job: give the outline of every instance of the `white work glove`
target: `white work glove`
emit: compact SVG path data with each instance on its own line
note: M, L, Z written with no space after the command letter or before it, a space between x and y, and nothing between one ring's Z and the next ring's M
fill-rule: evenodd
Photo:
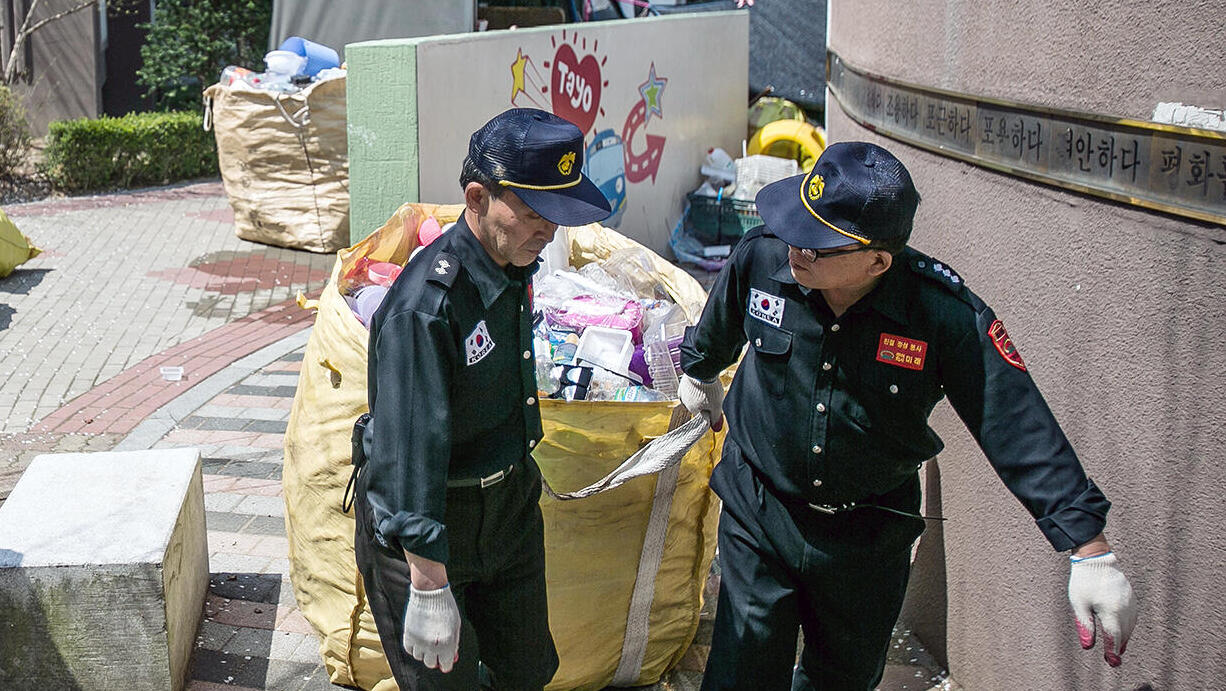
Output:
M1118 567L1115 555L1111 552L1091 557L1081 558L1070 557L1071 565L1068 589L1069 599L1074 611L1081 647L1087 650L1094 646L1096 635L1096 619L1103 632L1103 657L1111 667L1119 666L1137 619L1137 609L1133 591L1127 578Z
M713 430L717 432L721 430L723 423L722 404L724 396L724 392L722 384L718 378L710 382L704 382L684 374L679 386L678 395L681 402L692 415L702 414L709 422Z
M403 642L405 651L429 668L437 668L445 673L450 672L458 657L458 649L461 627L460 613L449 585L435 590L419 590L410 584L410 594L405 615Z

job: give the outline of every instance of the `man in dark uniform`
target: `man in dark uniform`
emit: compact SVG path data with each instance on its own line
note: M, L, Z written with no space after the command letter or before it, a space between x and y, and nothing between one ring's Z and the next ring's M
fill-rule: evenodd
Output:
M1095 616L1103 629L1105 660L1117 666L1136 619L1132 591L1102 533L1109 502L1085 473L998 318L946 264L906 247L919 197L907 171L893 155L873 144L853 142L830 145L811 172L769 185L756 197L764 225L747 234L717 279L705 310L682 344L682 403L719 425L723 392L716 376L749 345L727 397L728 436L711 484L724 503L718 532L722 583L703 689L872 689L879 681L908 580L911 545L922 531L918 467L944 447L926 422L937 401L947 396L1008 488L1021 500L1055 550L1072 551L1069 591L1084 648L1094 644ZM797 628L804 628L805 648L793 673Z
M611 209L600 191L582 174L583 134L566 120L537 109L514 109L498 115L472 135L460 179L466 208L456 225L409 262L372 320L369 350L369 404L372 417L363 439L367 460L358 480L355 553L390 668L401 689L476 689L479 659L491 673L497 689L540 689L553 677L558 661L547 618L542 517L539 509L540 475L531 453L542 437L531 332L530 281L540 253L560 225L580 225L606 218Z

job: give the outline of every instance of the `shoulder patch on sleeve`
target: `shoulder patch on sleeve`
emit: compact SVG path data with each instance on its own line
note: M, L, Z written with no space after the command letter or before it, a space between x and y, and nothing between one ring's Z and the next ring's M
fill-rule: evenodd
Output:
M963 278L949 266L942 262L925 255L917 253L908 258L908 266L917 274L941 285L960 297L966 298L969 294Z
M451 287L459 273L460 263L458 258L446 252L439 252L433 260L431 267L427 271L427 282L439 284L447 288Z

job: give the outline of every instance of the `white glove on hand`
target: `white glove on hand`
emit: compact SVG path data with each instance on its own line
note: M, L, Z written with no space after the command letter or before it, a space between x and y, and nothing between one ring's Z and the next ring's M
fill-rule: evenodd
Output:
M724 389L718 378L711 382L703 382L685 374L679 386L678 395L681 402L692 415L702 414L709 422L713 431L721 431L723 423L722 404L724 396Z
M1088 650L1094 646L1096 635L1096 618L1103 631L1103 657L1111 667L1119 666L1137 619L1137 610L1133 591L1127 578L1118 567L1115 554L1109 552L1100 555L1080 559L1072 557L1068 589L1069 599L1074 611L1081 647Z
M445 673L450 672L458 657L458 649L461 627L460 614L450 587L444 586L436 590L419 590L410 584L410 594L405 615L403 642L405 651L429 668L437 668Z

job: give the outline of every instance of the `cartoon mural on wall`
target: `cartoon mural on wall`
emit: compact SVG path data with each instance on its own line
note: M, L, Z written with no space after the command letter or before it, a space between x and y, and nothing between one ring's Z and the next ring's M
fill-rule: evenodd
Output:
M617 122L603 123L608 116L601 105L602 96L611 85L602 72L609 58L599 54L599 40L593 40L589 51L588 39L576 33L565 30L550 38L551 57L538 62L519 45L510 64L511 80L510 104L517 107L533 107L550 111L574 123L584 133L586 144L584 171L609 200L613 213L603 224L610 227L618 227L627 202L627 184L649 181L654 185L667 137L646 132L652 118L664 118L662 98L668 79L659 76L652 61L645 82L635 85L613 84L614 89L637 88L638 95L621 124L621 135L617 135ZM598 118L601 126L596 130Z
M631 109L625 120L622 133L622 138L626 144L626 175L629 182L640 182L650 177L654 183L665 144L666 138L661 136L643 133L646 141L644 150L638 154L633 154L635 137L639 130L645 131L652 117L663 118L662 96L668 80L657 77L654 61L652 62L647 80L637 87L642 98Z

